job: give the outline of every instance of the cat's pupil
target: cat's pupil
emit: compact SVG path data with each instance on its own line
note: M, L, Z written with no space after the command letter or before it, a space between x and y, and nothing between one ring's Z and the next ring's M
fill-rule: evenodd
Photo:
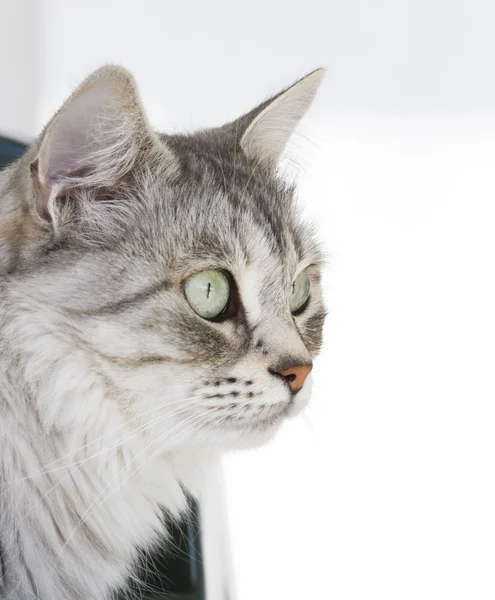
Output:
M209 298L210 294L211 287L211 283L209 281L207 288L207 298Z

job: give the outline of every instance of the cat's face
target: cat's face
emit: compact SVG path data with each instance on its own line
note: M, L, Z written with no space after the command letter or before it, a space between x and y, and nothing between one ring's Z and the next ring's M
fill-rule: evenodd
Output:
M156 435L175 429L177 439L200 439L211 444L251 444L271 434L285 415L298 413L307 403L311 389L311 374L306 378L301 389L294 393L286 379L276 373L297 366L309 366L320 345L324 313L320 286L319 255L310 232L299 225L291 207L291 192L258 183L242 198L242 178L238 172L238 190L224 190L212 180L206 185L176 188L157 184L154 190L148 189L146 204L135 225L111 251L96 252L89 262L79 258L76 277L71 273L62 286L68 291L63 303L69 304L87 343L99 357L114 386L129 391L132 398L128 410L133 415L148 413L156 421ZM291 285L300 273L310 279L309 298L293 315L290 306ZM273 210L274 201L280 209Z
M311 365L320 346L325 313L320 284L321 257L311 229L300 221L291 189L277 178L273 165L290 132L283 121L281 132L263 130L263 114L268 112L269 127L289 117L276 105L290 102L291 89L283 94L230 126L192 136L152 136L136 145L125 169L101 175L108 165L83 171L80 154L70 169L60 163L67 160L67 151L54 158L64 140L62 127L70 129L68 148L72 148L75 127L79 137L86 135L73 124L70 104L45 132L55 149L41 145L38 178L37 214L59 237L51 251L44 253L34 278L39 296L64 319L62 325L100 373L110 396L134 427L166 447L201 445L221 447L252 446L269 438L286 416L297 414L307 405L311 391ZM304 113L315 89L315 81L288 111ZM101 107L104 88L86 84L72 102L85 95L94 96ZM110 161L111 142L92 139L91 143ZM92 116L84 104L75 111L77 118L91 125Z

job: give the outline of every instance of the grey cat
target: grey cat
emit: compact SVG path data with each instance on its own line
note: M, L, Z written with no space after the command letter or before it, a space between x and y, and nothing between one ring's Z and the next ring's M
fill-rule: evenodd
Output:
M133 576L139 553L160 544L166 534L162 511L178 517L186 508L186 492L198 493L204 473L223 449L255 446L271 438L285 417L296 414L306 406L310 395L312 362L320 347L325 313L320 285L321 254L311 227L300 222L292 188L277 175L277 162L293 130L310 105L323 74L317 70L231 124L189 135L161 135L150 130L132 76L122 68L107 66L92 74L60 109L23 157L0 174L0 596L12 600L102 600L110 598Z

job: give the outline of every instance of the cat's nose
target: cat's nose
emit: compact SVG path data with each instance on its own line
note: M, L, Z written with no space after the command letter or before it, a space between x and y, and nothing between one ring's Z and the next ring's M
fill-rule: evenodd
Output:
M290 389L293 393L297 393L302 388L307 377L312 369L312 364L307 364L305 365L299 365L293 366L285 370L277 371L277 374L284 378L289 384Z

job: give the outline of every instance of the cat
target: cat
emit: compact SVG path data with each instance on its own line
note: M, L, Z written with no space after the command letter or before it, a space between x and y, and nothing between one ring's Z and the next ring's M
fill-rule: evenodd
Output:
M122 67L106 66L89 76L63 105L24 155L0 174L0 597L12 600L104 600L112 598L133 577L140 552L155 548L167 536L162 510L175 519L186 511L186 493L197 494L208 468L224 450L256 446L271 439L285 418L299 413L310 399L312 362L321 345L325 310L320 283L322 255L312 226L302 222L295 201L295 190L279 175L278 163L287 141L312 102L324 72L320 68L230 124L188 135L159 135L149 127L133 77Z

